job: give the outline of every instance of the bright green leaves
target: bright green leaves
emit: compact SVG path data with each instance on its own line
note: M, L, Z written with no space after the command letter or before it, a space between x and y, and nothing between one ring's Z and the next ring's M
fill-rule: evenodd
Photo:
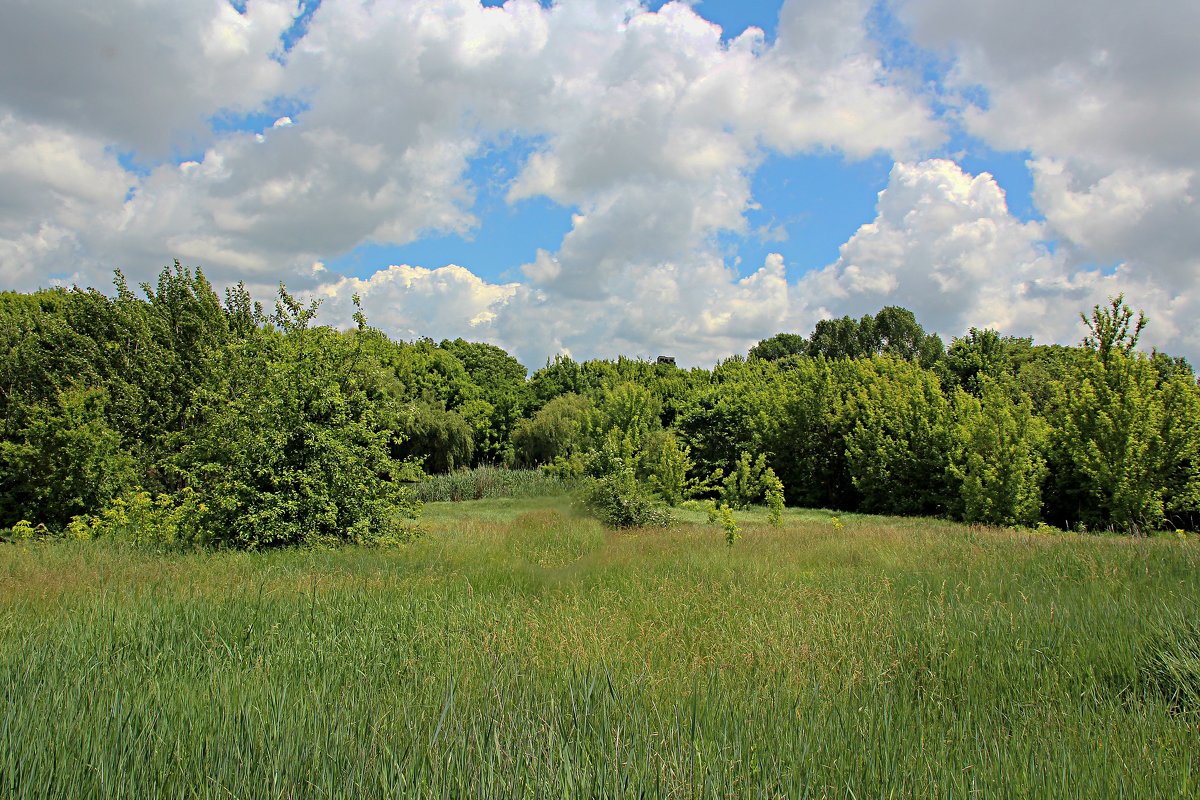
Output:
M955 424L952 433L952 449L948 472L958 485L957 515L965 521L1005 525L1034 525L1041 518L1041 486L1046 474L1044 451L1049 430L1045 422L1034 414L1030 399L1013 393L1012 387L983 378L977 385L980 398L959 389L954 399Z
M1200 450L1199 415L1196 385L1180 374L1160 385L1158 372L1150 359L1113 348L1104 359L1099 354L1085 361L1061 383L1050 415L1057 496L1062 509L1091 527L1112 526L1125 530L1139 530L1159 526L1168 513L1196 513L1200 506L1197 501L1197 456Z
M863 497L862 509L878 513L923 514L944 513L949 499L949 489L945 477L950 440L949 405L934 375L909 362L885 357L857 362L858 370L857 380L835 407L840 426L845 432L845 449L847 464L854 484Z
M10 413L8 434L0 442L0 473L3 477L3 489L0 493L0 520L31 519L60 530L74 516L91 512L120 494L135 481L134 459L123 448L120 435L109 425L106 416L108 398L103 389L67 388L48 398L21 405Z
M638 480L632 468L617 458L605 473L586 479L580 493L580 498L583 505L607 526L617 528L652 526L662 527L670 524L670 513L650 493L644 483Z
M285 335L265 330L227 348L200 411L206 422L180 456L180 468L208 505L205 521L215 543L254 549L287 544L322 544L349 541L369 543L403 540L419 508L402 481L412 469L391 455L396 432L389 428L384 400L372 400L368 390L379 382L382 366L365 351L360 340L328 329L297 326Z

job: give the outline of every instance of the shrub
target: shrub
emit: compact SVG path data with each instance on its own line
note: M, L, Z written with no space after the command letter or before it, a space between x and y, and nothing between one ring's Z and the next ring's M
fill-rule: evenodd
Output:
M732 510L728 504L723 503L719 505L710 501L708 508L708 523L720 525L724 529L727 546L732 547L735 541L741 537L740 530L735 521Z
M650 468L649 481L667 505L673 507L678 505L693 495L698 489L697 482L688 476L694 466L690 456L690 448L682 444L673 433L666 433L657 444L656 452L648 459Z
M580 503L607 526L617 528L651 526L666 527L672 521L668 509L658 504L637 480L632 468L618 462L613 471L601 476L586 479L580 494Z
M784 486L772 468L767 466L765 454L752 459L749 453L742 452L733 472L723 478L719 472L713 476L713 483L721 479L720 501L735 509L743 509L763 500L774 509L777 505L777 513L782 514ZM771 524L777 524L773 515Z
M782 525L782 516L784 508L784 487L782 481L768 468L768 474L764 476L764 483L766 487L766 500L769 511L769 523L773 526L778 527Z
M1041 484L1047 472L1043 452L1047 435L1045 422L1035 415L1029 398L1022 396L1014 401L1004 387L985 376L976 378L978 398L956 389L955 404L958 419L952 430L952 445L947 472L958 488L958 498L954 506L958 516L965 521L1004 525L1032 525L1039 520L1042 505Z
M12 542L25 542L36 538L40 538L47 533L45 526L39 523L37 526L32 525L28 520L22 519L15 523L6 531L0 530L0 539Z
M305 310L281 289L274 330L259 331L223 350L216 385L204 389L199 409L205 420L180 454L179 467L188 484L198 489L206 506L202 521L217 545L251 549L300 544L330 545L334 543L385 544L409 538L421 505L411 497L406 481L420 472L391 454L399 436L386 423L396 415L387 398L374 396L383 379L381 364L363 346L363 336L342 334L329 328L306 328L316 306Z
M105 419L109 398L103 389L68 388L57 392L47 400L24 405L10 413L11 434L0 439L0 524L24 518L60 531L73 516L91 511L106 504L134 483L133 459L122 448L121 438Z
M139 545L163 548L183 547L207 544L207 537L201 524L201 518L206 508L196 493L187 487L174 495L159 494L156 498L143 490L115 498L98 516L76 516L66 527L67 538L82 540L97 538L109 539Z

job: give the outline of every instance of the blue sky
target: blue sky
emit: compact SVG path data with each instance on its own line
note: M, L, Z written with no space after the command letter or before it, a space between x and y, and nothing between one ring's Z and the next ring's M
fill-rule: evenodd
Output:
M175 260L203 269L217 288L242 281L267 301L279 283L323 302L322 321L346 325L357 293L374 323L397 338L461 336L498 343L533 366L562 351L580 357L672 353L684 363L708 364L783 330L806 334L821 317L873 313L885 304L911 307L925 326L949 339L976 325L1047 341L1079 341L1078 312L1119 293L1151 316L1145 343L1200 359L1200 154L1200 120L1193 114L1200 54L1188 32L1200 28L1200 5L1173 0L1138 9L1114 0L786 0L764 1L508 0L340 0L188 0L162 5L116 0L85 10L72 0L45 0L9 8L0 35L0 289L74 284L109 289L117 267L136 284Z

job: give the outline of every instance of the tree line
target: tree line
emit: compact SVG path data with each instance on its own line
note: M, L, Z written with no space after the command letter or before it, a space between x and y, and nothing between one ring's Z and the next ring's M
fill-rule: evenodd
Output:
M0 295L0 523L87 535L106 526L162 527L173 540L240 548L341 541L382 542L405 539L419 508L408 488L422 475L486 464L536 468L565 477L617 477L609 503L633 492L647 503L673 505L701 496L744 505L783 497L788 504L852 511L946 516L973 522L1131 531L1200 527L1200 389L1186 360L1136 349L1146 321L1117 298L1083 316L1087 333L1078 347L1035 345L1031 340L973 328L947 346L904 308L889 307L872 316L821 321L809 336L783 332L706 370L630 359L577 361L560 355L530 375L517 360L495 345L458 340L396 342L370 326L360 307L347 331L313 324L317 306L299 302L281 286L272 310L254 301L242 284L219 295L202 274L176 264L134 292L117 272L113 294L75 288Z

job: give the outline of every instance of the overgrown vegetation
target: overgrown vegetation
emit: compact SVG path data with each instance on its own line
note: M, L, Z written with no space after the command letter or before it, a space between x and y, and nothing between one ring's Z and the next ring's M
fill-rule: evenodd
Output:
M1200 393L1191 366L1181 359L1137 350L1147 320L1117 298L1081 317L1087 330L1079 347L1045 346L975 328L946 347L905 309L889 307L872 316L821 321L809 337L785 332L707 370L626 359L578 362L560 355L532 374L498 346L457 340L396 342L370 327L360 309L347 331L313 325L316 306L301 304L282 287L269 314L239 285L219 297L201 274L177 265L135 294L118 272L114 296L81 289L0 294L0 524L4 538L75 533L143 496L176 508L193 502L196 513L147 537L159 546L262 548L293 544L386 543L409 540L421 499L480 497L581 484L584 503L616 526L666 519L666 509L699 498L736 508L767 503L777 520L783 505L946 517L981 523L1132 532L1200 528ZM493 464L543 474L537 480L510 473L470 470Z
M429 533L406 548L159 553L110 542L50 542L0 548L0 681L5 719L0 731L0 795L6 798L551 797L1194 797L1200 734L1194 691L1200 547L1194 538L1045 535L934 521L842 516L840 530L825 513L786 510L781 528L767 526L762 511L732 512L742 537L730 550L721 529L683 522L669 529L615 535L546 499L431 504L422 520ZM703 514L683 509L678 516L703 522Z
M576 489L578 481L552 474L546 471L533 469L514 469L483 465L474 468L424 476L414 487L414 495L420 502L455 502L486 499L548 497L567 495Z

